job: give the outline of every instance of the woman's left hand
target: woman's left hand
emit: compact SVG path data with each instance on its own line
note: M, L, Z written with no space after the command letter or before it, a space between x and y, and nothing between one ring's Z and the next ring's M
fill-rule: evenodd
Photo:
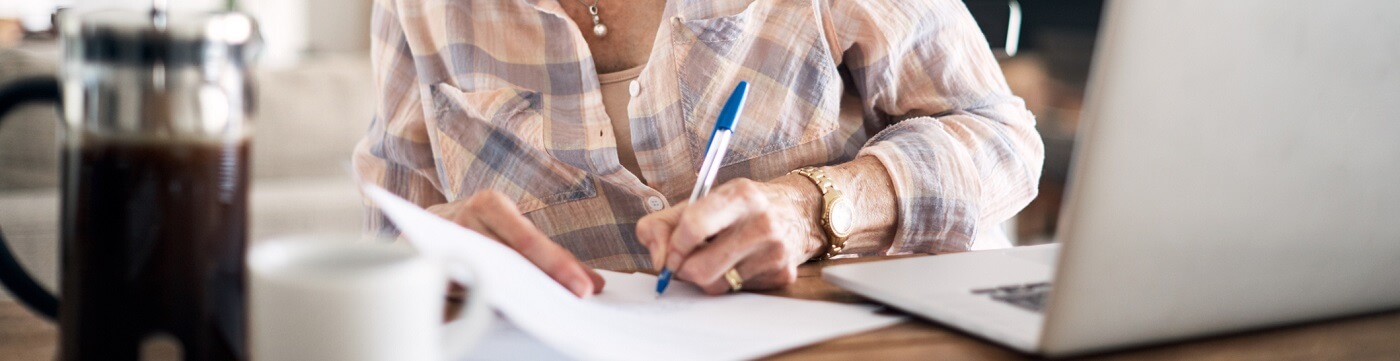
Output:
M683 204L645 216L637 224L638 240L651 251L653 265L660 270L663 260L677 278L696 284L709 294L719 294L730 291L730 285L723 275L734 268L743 280L742 288L748 290L780 288L796 281L798 266L824 250L825 236L817 221L820 211L820 192L811 182L799 175L789 174L766 183L743 179L735 179L722 184L693 204Z

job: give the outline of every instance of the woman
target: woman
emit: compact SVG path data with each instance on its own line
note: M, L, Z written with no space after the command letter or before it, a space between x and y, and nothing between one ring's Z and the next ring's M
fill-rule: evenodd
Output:
M591 268L622 270L660 269L664 261L682 281L695 283L710 293L782 287L794 281L797 265L816 258L951 252L1005 245L1004 238L977 236L1013 215L1035 196L1043 154L1032 116L1009 90L984 38L960 0L723 0L713 1L541 0L378 0L373 17L373 57L379 105L374 125L356 150L355 165L361 176L464 226L509 245L581 298L601 290L603 281ZM750 96L713 191L694 204L686 204L714 120L730 90L741 80L750 82ZM371 208L368 227L383 234L396 232Z

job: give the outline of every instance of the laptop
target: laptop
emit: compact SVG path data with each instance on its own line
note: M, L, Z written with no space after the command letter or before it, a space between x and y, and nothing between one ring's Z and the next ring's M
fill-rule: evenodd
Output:
M1280 2L1271 0L1136 0L1109 2L1093 62L1086 106L1057 244L832 266L823 270L824 279L863 296L1027 353L1067 356L1400 308L1400 29L1393 17L1400 9L1397 1Z

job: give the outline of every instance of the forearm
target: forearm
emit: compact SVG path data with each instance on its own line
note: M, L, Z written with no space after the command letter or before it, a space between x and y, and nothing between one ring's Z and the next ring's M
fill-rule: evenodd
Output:
M918 254L960 252L970 249L979 230L995 226L1009 218L1034 197L1043 154L1040 141L1033 127L1033 120L1017 99L1007 96L1009 100L973 109L957 111L936 118L924 117L905 120L877 134L859 154L876 158L885 166L897 197L896 208L898 221L895 226L894 240L886 254Z
M860 254L924 254L969 251L979 230L993 227L1012 216L1035 196L1043 153L1033 117L1025 108L1023 101L1011 94L996 59L972 16L959 1L898 1L899 0L830 1L831 40L843 56L840 60L852 86L847 91L860 95L864 122L876 121L884 126L869 138L855 159L877 160L883 171L864 171L870 168L854 167L863 170L856 175L887 177L883 187L892 193L874 192L866 188L850 200L866 205L856 207L856 226L866 230L865 234L880 234L889 238L875 244L854 237L848 242L852 251ZM880 197L894 197L878 205ZM886 231L870 233L872 227ZM853 183L870 184L858 179Z

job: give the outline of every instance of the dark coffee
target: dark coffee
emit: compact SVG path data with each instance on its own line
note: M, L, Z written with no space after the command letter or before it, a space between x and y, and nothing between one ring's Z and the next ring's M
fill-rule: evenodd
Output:
M248 142L230 143L185 141L126 141L90 137L66 151L63 239L62 299L60 312L62 339L61 358L67 360L134 360L140 356L143 346L155 340L175 341L186 360L245 360L245 307L246 295L244 262L247 222Z

